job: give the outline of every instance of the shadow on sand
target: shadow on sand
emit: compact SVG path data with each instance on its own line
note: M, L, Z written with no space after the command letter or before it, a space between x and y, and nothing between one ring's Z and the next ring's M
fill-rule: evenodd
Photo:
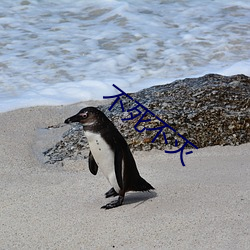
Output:
M154 191L147 191L143 192L135 192L127 193L125 197L123 205L134 204L134 208L142 204L148 200L157 197L157 193Z

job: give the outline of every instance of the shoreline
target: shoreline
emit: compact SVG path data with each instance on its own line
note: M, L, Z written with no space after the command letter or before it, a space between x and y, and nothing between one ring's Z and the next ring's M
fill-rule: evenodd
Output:
M107 202L103 195L110 187L100 171L95 177L88 170L87 159L75 161L71 160L65 160L63 165L43 165L37 158L38 151L52 144L60 138L65 127L55 130L50 130L46 137L37 136L39 131L47 126L60 123L67 117L77 111L85 105L100 105L96 102L85 102L73 105L53 107L36 107L16 110L0 114L1 136L0 164L1 214L0 244L2 249L93 249L126 248L136 249L140 248L149 249L210 249L214 248L227 249L247 249L250 240L249 229L249 214L250 208L249 195L250 185L249 181L250 143L234 146L216 146L199 149L185 159L186 167L182 167L179 156L167 154L159 150L133 152L142 177L151 183L156 188L155 192L145 193L126 193L124 205L118 208L105 211L99 208Z

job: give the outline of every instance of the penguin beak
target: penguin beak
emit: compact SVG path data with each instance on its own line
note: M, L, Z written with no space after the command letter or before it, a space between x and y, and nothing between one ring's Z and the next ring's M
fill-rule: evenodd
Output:
M63 122L67 124L68 124L76 122L80 122L81 118L81 116L80 116L77 114L73 116L68 118Z

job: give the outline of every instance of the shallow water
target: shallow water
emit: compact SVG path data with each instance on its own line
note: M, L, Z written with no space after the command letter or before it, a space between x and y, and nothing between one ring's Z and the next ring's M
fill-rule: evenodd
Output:
M93 99L102 99L102 95L112 95L115 91L111 84L115 84L124 90L130 92L154 85L166 83L176 79L203 75L207 73L218 73L229 75L240 73L250 75L250 1L207 0L201 1L196 0L158 1L116 1L112 0L92 1L81 0L73 1L66 0L57 2L49 0L31 1L32 0L14 1L2 0L0 7L0 69L1 73L0 84L0 111L4 111L36 105L53 105L64 104Z

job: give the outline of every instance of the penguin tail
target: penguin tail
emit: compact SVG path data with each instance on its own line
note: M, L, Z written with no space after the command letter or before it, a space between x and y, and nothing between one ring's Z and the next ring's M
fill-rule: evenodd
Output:
M133 186L131 191L145 191L154 190L154 187L141 177L139 175L139 177L136 182Z

